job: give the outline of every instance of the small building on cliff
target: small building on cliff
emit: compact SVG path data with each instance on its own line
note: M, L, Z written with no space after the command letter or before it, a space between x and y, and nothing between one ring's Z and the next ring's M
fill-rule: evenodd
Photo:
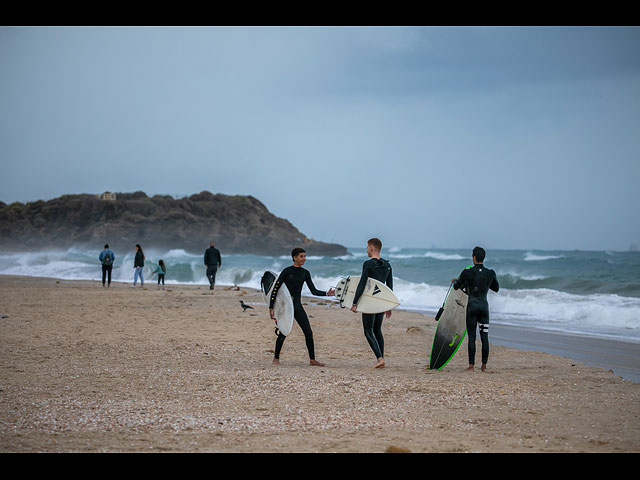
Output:
M102 200L105 200L112 201L116 200L116 193L110 192L105 192L101 194L98 194L97 197Z

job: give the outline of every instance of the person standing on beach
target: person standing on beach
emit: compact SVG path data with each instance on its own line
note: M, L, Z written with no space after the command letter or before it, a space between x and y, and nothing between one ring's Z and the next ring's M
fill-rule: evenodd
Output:
M216 273L218 269L221 265L221 255L219 250L214 246L214 242L210 241L210 247L204 252L204 263L207 268L206 273L207 278L210 284L210 290L214 290Z
M157 284L157 289L160 290L161 286L161 281L162 283L162 290L165 290L165 284L166 266L163 260L161 258L156 269L152 274L157 274L158 276Z
M368 278L372 278L385 284L393 291L393 285L392 268L388 261L380 257L382 242L377 238L368 239L367 248L367 255L371 258L363 263L362 274L355 293L351 312L357 312L357 304L365 288L366 284ZM385 364L384 355L384 340L382 332L383 317L390 318L392 311L373 314L362 313L362 318L364 333L365 337L378 360L373 368L384 368Z
M476 328L479 327L482 346L482 365L481 370L485 372L489 354L489 340L488 336L489 326L489 308L487 298L488 289L499 292L499 284L494 270L487 268L483 265L486 254L485 250L481 247L476 246L473 250L472 255L473 265L464 269L458 278L451 279L455 290L462 288L469 296L466 315L466 323L468 338L468 346L469 366L466 371L474 371L476 347Z
M331 296L335 293L333 289L330 289L326 292L321 291L316 288L313 283L310 272L302 267L306 261L306 253L304 249L300 248L294 248L291 253L293 261L293 265L285 268L278 277L273 288L269 305L269 313L272 320L275 320L274 313L274 305L277 293L284 283L288 289L292 297L294 312L294 318L304 333L306 345L310 360L310 365L315 366L324 366L326 365L315 360L315 352L313 335L309 320L301 302L301 294L303 286L306 283L312 294L316 296ZM279 332L275 347L274 358L272 362L275 365L280 365L279 356L286 336Z
M136 243L136 252L134 262L134 282L132 288L136 286L137 280L139 276L142 288L144 284L143 270L145 257L142 249L140 245Z
M108 275L108 282L106 286L110 287L112 272L113 265L115 258L114 252L110 249L108 244L104 244L104 249L99 255L99 260L102 265L102 284L105 288L105 282Z

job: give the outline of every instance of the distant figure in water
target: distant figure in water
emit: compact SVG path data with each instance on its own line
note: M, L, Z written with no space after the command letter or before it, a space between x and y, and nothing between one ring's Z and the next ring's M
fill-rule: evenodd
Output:
M108 282L106 286L110 287L112 272L113 265L115 258L114 252L110 249L108 244L104 244L104 249L99 255L99 260L102 265L102 286L105 287L105 282L108 276Z
M141 288L143 287L144 283L143 270L145 257L142 249L140 245L136 243L136 251L134 263L134 281L132 287L133 289L136 285L138 277L140 278Z
M466 323L468 338L468 346L469 366L466 371L474 371L476 347L476 328L479 327L482 346L482 371L485 372L489 354L489 340L488 336L489 326L489 308L487 298L488 289L499 292L499 284L494 270L487 268L483 265L486 253L482 247L475 246L472 253L473 267L469 266L464 269L458 278L451 279L455 290L462 288L469 296L466 314Z
M210 241L210 247L204 252L204 263L206 267L206 275L208 280L210 284L210 290L214 290L216 274L218 269L221 265L221 255L219 250L214 246L214 242Z

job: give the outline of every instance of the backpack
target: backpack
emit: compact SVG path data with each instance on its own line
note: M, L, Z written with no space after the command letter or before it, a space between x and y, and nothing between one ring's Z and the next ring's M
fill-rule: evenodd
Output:
M109 252L105 252L105 255L103 260L103 264L106 265L111 265L113 261Z

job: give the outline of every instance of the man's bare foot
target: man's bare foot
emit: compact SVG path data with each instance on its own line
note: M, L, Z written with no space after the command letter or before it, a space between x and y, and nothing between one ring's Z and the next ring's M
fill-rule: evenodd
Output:
M482 372L485 372L487 367L486 368L486 363L483 363L481 369Z
M374 368L384 368L385 366L385 362L383 358L379 358L377 362L374 366Z
M272 362L273 365L280 365L279 359L274 358Z
M325 364L317 361L315 360L310 360L310 365L313 366L318 366L322 367L326 365Z
M474 367L473 365L469 365L469 367L463 371L473 372L474 371Z

